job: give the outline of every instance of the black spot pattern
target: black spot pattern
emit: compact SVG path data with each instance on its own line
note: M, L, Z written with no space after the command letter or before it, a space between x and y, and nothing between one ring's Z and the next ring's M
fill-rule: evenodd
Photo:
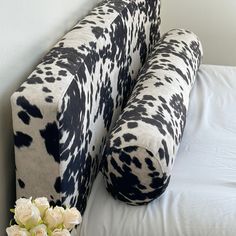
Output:
M27 125L29 124L30 120L30 116L24 111L20 111L19 113L18 111L18 116L22 121L24 123Z
M39 77L35 75L32 75L32 76L28 78L27 83L30 84L43 84L43 80Z
M138 1L114 0L105 0L95 8L52 48L22 86L24 88L15 93L12 98L14 120L18 119L14 124L15 133L20 132L31 135L33 141L25 142L24 155L30 155L32 162L29 169L25 160L20 156L20 150L16 149L16 167L25 166L26 168L17 168L17 174L20 178L25 180L25 189L19 188L17 197L26 196L34 196L35 192L30 186L37 186L37 195L48 196L52 201L77 207L83 213L85 209L87 200L94 180L98 172L103 148L108 134L120 112L127 102L135 82L134 80L139 70L153 46L160 39L159 27L160 21L159 12L160 0L142 0ZM41 180L24 178L25 175L39 174L42 167L49 175L42 175ZM30 116L30 121L27 120L26 115L22 113L18 116L19 108ZM140 163L134 158L134 164L140 167ZM41 163L40 168L32 163ZM21 147L22 145L16 142L16 147ZM126 139L134 139L131 135ZM81 41L80 35L84 35ZM117 145L120 139L116 139Z
M20 179L18 179L18 183L20 187L20 188L24 188L25 187L25 183Z
M139 75L129 100L120 117L116 122L106 146L102 161L101 168L104 178L106 187L113 197L132 205L139 205L146 204L162 194L168 186L174 161L184 130L189 100L189 95L196 77L196 73L199 67L202 54L201 44L195 35L188 31L175 29L169 32L162 37L150 54L145 64L140 71Z
M44 140L45 144L48 154L53 156L55 161L59 163L60 162L59 151L59 140L58 129L56 124L55 122L53 123L48 123L45 128L46 129L40 130L40 133L42 137Z
M58 178L57 176L54 186L55 190L59 193L61 189L61 180L60 175Z
M127 125L128 128L131 129L138 127L138 123L136 122L128 122Z
M53 96L47 96L45 99L46 102L51 103L53 102Z
M48 93L53 92L51 90L46 87L43 87L42 90L43 92Z
M45 77L45 79L48 83L52 83L55 82L55 78L53 77Z
M19 148L23 147L27 147L31 145L29 144L31 144L33 140L32 137L27 134L23 133L19 131L18 130L14 136L14 140L15 146Z
M30 104L30 102L23 96L19 96L17 99L16 104L22 107L27 113L33 117L38 118L43 118L42 114L39 108L35 105Z
M128 142L133 139L136 140L137 140L136 136L132 134L129 133L125 133L123 136L124 140L127 142Z

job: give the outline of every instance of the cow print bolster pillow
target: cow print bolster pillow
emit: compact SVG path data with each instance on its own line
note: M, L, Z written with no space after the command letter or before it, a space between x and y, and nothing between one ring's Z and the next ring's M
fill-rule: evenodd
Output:
M112 131L104 152L101 168L104 178L107 190L116 198L132 205L141 205L149 202L161 195L165 190L168 185L174 161L184 130L189 100L189 96L199 67L202 54L202 49L201 44L196 36L190 31L179 29L175 29L170 31L163 36L157 44L144 65L140 72L131 96L126 106L121 114Z

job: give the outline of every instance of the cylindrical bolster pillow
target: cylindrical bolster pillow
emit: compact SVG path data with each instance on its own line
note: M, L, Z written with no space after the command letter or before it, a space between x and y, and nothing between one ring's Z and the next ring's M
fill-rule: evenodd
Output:
M168 32L162 37L149 56L144 66L141 70L131 96L121 115L115 125L108 140L104 153L101 167L107 190L116 198L133 205L139 205L147 203L151 201L162 194L168 185L174 161L184 130L189 100L189 96L199 67L202 54L202 49L201 44L198 39L193 33L186 30L176 29Z

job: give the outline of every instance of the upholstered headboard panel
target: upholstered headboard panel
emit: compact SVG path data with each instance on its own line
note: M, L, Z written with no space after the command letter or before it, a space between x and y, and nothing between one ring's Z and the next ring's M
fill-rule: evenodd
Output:
M159 0L112 0L102 2L86 17L81 21L60 41L51 50L44 58L29 77L12 96L12 106L15 143L15 154L17 174L17 197L26 196L48 196L53 202L76 206L82 213L85 209L87 198L90 192L93 181L97 174L104 143L111 127L118 116L130 93L133 81L153 44L159 39Z

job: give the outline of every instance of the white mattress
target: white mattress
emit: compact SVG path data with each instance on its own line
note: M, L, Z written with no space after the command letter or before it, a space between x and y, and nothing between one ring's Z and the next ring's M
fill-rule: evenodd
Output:
M112 198L106 191L101 174L99 174L94 184L81 227L80 236L179 236L232 236L236 235L236 67L228 67L203 65L200 69L198 76L191 95L190 104L184 136L176 159L170 184L166 192L158 199L145 206L130 206Z

